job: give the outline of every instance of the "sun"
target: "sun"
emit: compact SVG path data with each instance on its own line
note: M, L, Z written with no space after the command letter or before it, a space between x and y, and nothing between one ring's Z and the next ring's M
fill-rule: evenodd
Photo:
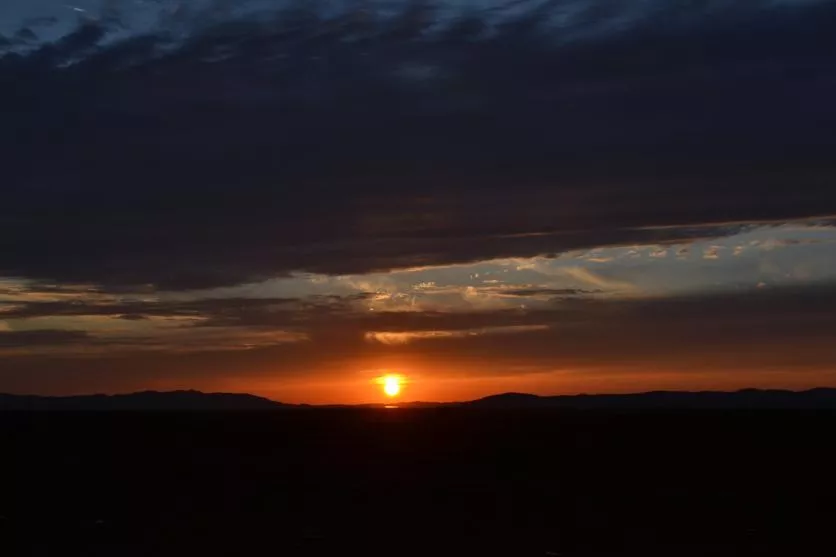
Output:
M388 398L394 398L400 396L405 387L409 382L409 378L402 374L396 373L384 372L383 374L378 376L373 379L373 382L380 387L384 395Z
M383 390L386 395L390 397L396 397L400 393L401 389L402 378L397 375L387 375L382 378Z

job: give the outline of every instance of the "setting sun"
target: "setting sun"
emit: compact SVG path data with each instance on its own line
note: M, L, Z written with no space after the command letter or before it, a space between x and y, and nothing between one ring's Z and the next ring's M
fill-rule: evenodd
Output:
M390 397L395 397L400 393L401 389L402 378L397 375L387 375L382 378L383 390L386 395Z

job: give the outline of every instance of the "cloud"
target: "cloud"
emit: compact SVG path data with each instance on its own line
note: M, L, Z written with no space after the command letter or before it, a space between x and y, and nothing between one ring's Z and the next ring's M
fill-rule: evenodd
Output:
M567 298L597 294L601 293L601 290L590 290L570 288L524 288L520 289L509 289L504 292L507 296L524 297L544 297Z
M390 332L372 331L365 333L365 340L376 342L388 345L400 345L421 340L464 338L474 336L516 334L547 329L548 325L511 325L507 326L498 326L475 329L397 332Z
M53 355L102 357L113 354L155 351L171 354L189 352L240 350L304 341L309 338L305 328L316 322L323 322L348 310L353 303L364 298L363 293L345 296L310 296L304 299L280 298L207 298L187 300L161 300L157 299L132 301L102 300L95 296L89 301L74 299L66 301L29 301L7 306L3 312L4 325L19 333L32 333L39 342L39 350L29 352L33 357L44 353L44 347L52 345L48 353ZM54 328L56 333L39 337L38 329ZM67 332L76 343L67 343L58 331ZM32 343L23 342L14 347L24 349ZM71 336L78 331L86 335L78 338ZM38 292L31 294L38 300Z
M232 352L273 347L285 344L305 342L310 337L304 332L274 328L265 329L238 327L196 327L188 323L160 323L140 329L124 330L109 327L103 321L98 328L94 327L89 330L67 329L41 329L7 330L0 328L0 356L7 360L13 357L52 361L57 369L66 369L68 359L82 358L86 360L131 357L149 353L159 353L170 359L182 354Z
M836 174L831 154L836 140L833 65L836 40L825 22L836 21L834 4L781 4L768 10L721 7L636 10L559 2L540 7L458 15L410 10L392 17L288 11L267 19L252 15L233 21L221 11L181 13L170 26L126 35L106 18L88 20L58 40L16 50L0 58L0 81L16 84L0 90L0 104L13 107L0 132L5 164L0 222L0 275L97 285L107 289L146 284L184 290L253 282L298 271L343 274L536 255L601 246L682 241L703 224L786 219L836 213L836 194L827 185ZM569 8L560 33L551 32L559 11ZM714 234L736 229L717 225Z
M292 298L197 298L189 300L115 300L99 301L95 297L89 300L77 299L66 301L24 301L6 306L2 313L5 319L31 319L49 317L88 317L92 316L115 317L125 320L140 320L151 317L172 319L177 318L202 318L222 320L226 315L256 314L269 313L280 309L291 310L341 307L366 297L364 293L347 296L310 296L304 299Z
M12 331L0 328L0 350L8 348L30 348L44 346L84 344L89 338L88 334L82 331L50 330Z
M121 314L116 318L131 321L136 321L149 319L145 315L141 314Z
M584 267L572 266L574 267L564 267L554 270L586 285L594 287L604 291L613 292L628 292L635 289L634 285L627 282L606 277L598 273L592 271Z
M581 298L562 301L547 310L456 313L392 312L317 314L300 319L305 325L287 335L288 319L300 320L293 312L276 312L258 319L255 327L250 313L242 313L238 326L195 328L198 336L152 337L143 339L87 338L78 333L28 333L2 337L8 353L0 372L0 391L67 392L77 388L115 390L174 384L205 388L233 383L248 391L248 385L281 384L285 381L326 381L329 377L349 380L362 370L394 367L421 374L428 383L445 377L484 378L513 375L523 368L529 373L561 373L563 387L572 391L607 388L598 382L602 376L639 390L677 377L679 388L688 388L692 376L721 386L740 376L739 382L757 384L760 377L780 375L788 385L809 372L824 373L831 369L835 354L832 341L836 328L836 293L831 286L810 288L755 288L744 291L646 299ZM102 349L99 342L113 342L120 350ZM69 350L82 357L57 357ZM72 343L64 346L50 345L53 340Z

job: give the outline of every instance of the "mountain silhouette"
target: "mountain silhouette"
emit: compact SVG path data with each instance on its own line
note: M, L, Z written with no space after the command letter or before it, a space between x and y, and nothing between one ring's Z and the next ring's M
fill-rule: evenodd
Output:
M817 388L805 391L745 389L733 392L709 391L694 392L660 391L632 394L593 394L546 396L512 392L493 395L472 401L444 403L424 402L399 402L396 406L407 409L446 407L501 409L635 410L718 409L836 409L836 388ZM195 411L226 411L271 410L295 408L316 408L316 406L287 404L248 394L222 393L203 393L198 390L163 392L149 391L127 394L107 395L103 394L53 397L47 396L0 394L0 411ZM321 408L375 408L383 405L377 404L328 405Z
M153 411L213 411L267 410L283 408L291 406L253 395L225 393L204 393L197 391L190 390L166 392L147 391L128 394L106 395L102 394L75 396L51 397L44 396L0 394L0 410L58 410L97 411L104 410Z
M695 392L659 391L634 394L620 394L541 396L517 393L506 393L491 396L465 403L464 406L482 408L554 408L577 409L787 409L836 409L836 389L826 388L818 388L805 391L771 390L746 389L732 392L703 391Z

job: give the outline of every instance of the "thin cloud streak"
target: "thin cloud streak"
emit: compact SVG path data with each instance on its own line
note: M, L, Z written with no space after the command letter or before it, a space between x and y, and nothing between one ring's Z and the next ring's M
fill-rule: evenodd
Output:
M388 345L401 345L416 341L438 339L450 339L470 337L475 336L517 334L548 329L549 325L509 325L507 326L497 326L474 329L454 330L415 331L405 332L386 332L374 331L366 332L364 336L366 340Z

